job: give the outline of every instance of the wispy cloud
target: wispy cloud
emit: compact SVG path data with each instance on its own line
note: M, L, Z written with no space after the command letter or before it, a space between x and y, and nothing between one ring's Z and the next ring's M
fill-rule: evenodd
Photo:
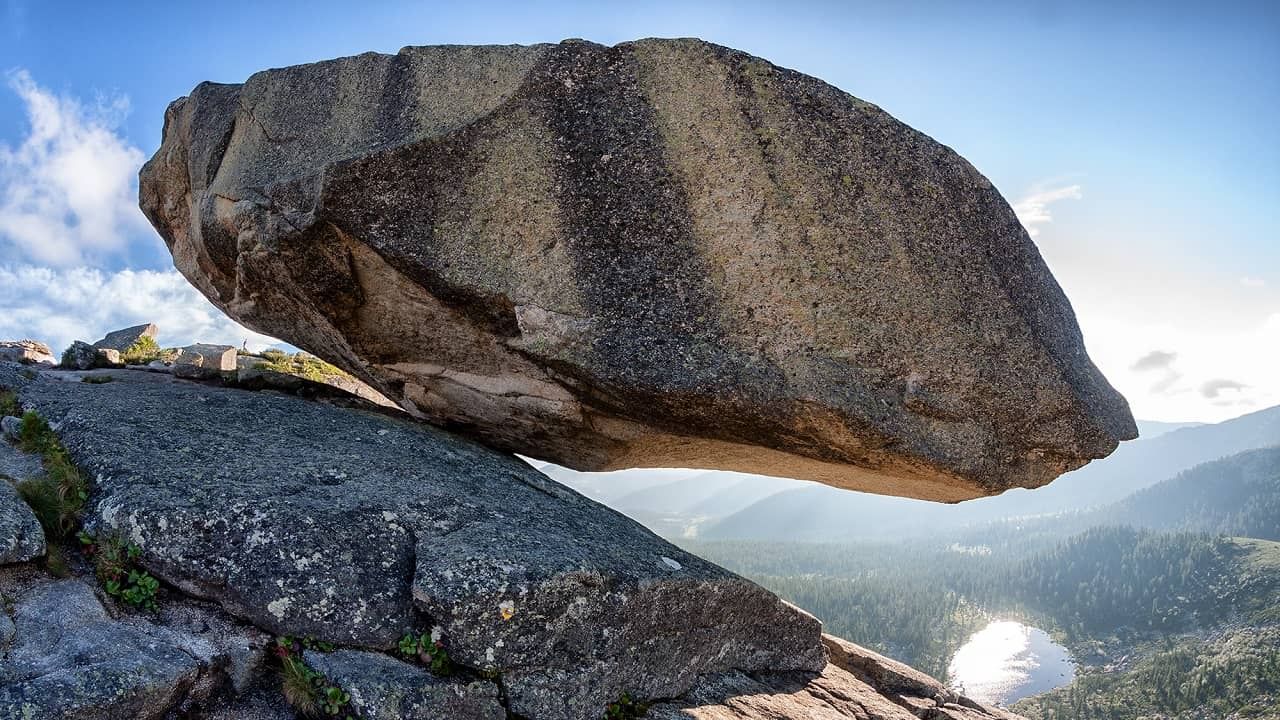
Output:
M1177 357L1177 353L1159 350L1153 350L1139 358L1131 367L1132 370L1142 372L1169 368Z
M1013 203L1012 208L1030 236L1034 238L1039 234L1039 226L1053 222L1053 218L1049 208L1052 204L1069 199L1078 200L1083 197L1080 184L1047 188L1037 188Z
M127 270L111 273L85 268L57 269L26 265L22 266L0 266L0 304L5 310L0 316L0 339L28 337L48 342L57 352L77 339L93 342L111 330L146 322L155 322L160 328L159 343L177 346L199 341L239 345L246 341L254 348L277 344L277 340L247 329L228 318L211 304L176 271Z
M1248 387L1246 384L1230 379L1215 378L1203 383L1200 388L1200 392L1203 397L1210 399L1216 399L1225 392L1235 391L1236 392L1243 390Z
M1265 280L1256 277L1248 276L1240 278L1240 284L1246 287L1255 288L1261 288L1266 286Z
M61 267L96 261L125 249L131 236L150 231L136 204L136 175L145 155L115 131L129 108L127 97L102 98L94 106L86 106L73 97L57 95L39 86L26 70L19 70L8 74L8 87L23 103L29 123L28 134L16 147L0 143L0 246L8 257Z

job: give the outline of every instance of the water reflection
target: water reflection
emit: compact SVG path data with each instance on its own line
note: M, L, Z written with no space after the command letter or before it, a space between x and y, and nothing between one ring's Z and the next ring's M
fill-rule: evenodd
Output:
M1056 643L1042 630L1013 621L995 621L972 636L954 655L949 666L949 682L973 699L984 703L1005 705L1022 698L1041 693L1071 682L1075 674L1075 666L1067 650Z

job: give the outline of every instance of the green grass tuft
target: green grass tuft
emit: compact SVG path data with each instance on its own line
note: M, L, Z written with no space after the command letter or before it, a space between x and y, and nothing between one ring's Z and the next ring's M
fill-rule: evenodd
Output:
M89 375L82 377L81 382L88 384L104 384L112 382L115 378L110 375Z
M637 701L628 693L624 692L619 699L607 705L603 716L604 720L637 720L645 715L648 710L647 704Z
M266 358L266 362L260 362L255 365L255 369L263 369L296 376L316 382L321 382L330 377L349 377L348 373L312 355L301 352L289 355L281 351L272 349L263 352L262 357Z
M81 512L88 497L88 484L83 475L71 460L61 443L44 418L34 411L28 411L23 414L23 421L17 444L24 451L42 456L44 472L42 476L25 480L17 485L18 492L32 508L47 536L56 541L70 536L79 524Z
M13 391L5 389L0 389L0 417L5 416L19 416L23 415L21 406L16 395Z
M350 706L350 695L340 687L331 683L324 675L307 665L301 654L304 648L320 649L326 646L332 650L332 645L317 642L309 638L301 641L291 636L281 636L276 639L275 654L280 660L280 673L282 693L289 705L302 717L319 718L343 718L347 720L354 720L355 715Z

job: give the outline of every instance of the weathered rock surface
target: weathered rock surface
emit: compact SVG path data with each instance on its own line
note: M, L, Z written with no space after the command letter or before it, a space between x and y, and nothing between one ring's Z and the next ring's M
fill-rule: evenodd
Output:
M154 339L158 332L158 328L153 322L110 332L92 345L96 348L113 350L119 353L123 353L144 337Z
M753 675L739 672L728 673L708 679L692 692L675 701L654 705L645 716L648 720L770 720L801 718L808 720L842 720L848 718L883 720L917 720L916 716L885 698L875 689L834 665L827 665L820 674L785 673Z
M94 367L122 367L123 363L120 351L110 348L96 348Z
M141 172L141 204L185 275L211 300L241 322L315 352L427 418L500 447L583 470L643 466L713 467L818 480L841 487L951 501L1042 484L1137 435L1129 410L1086 355L1071 307L1007 203L983 176L954 152L872 106L818 80L736 51L695 40L643 40L609 47L574 40L555 45L409 48L257 73L242 85L203 84L168 108L162 147Z
M835 720L840 717L872 720L1022 720L1019 716L1000 709L981 705L947 688L936 680L910 667L840 638L824 635L823 640L830 652L830 663L817 675L801 673L725 673L705 679L698 687L678 700L660 703L652 707L645 717L649 720L773 720L780 718L803 718L807 720Z
M182 348L172 363L172 373L180 377L194 378L209 377L216 377L225 372L234 372L237 366L236 362L237 352L233 346L205 344L194 344Z
M26 561L42 556L45 551L45 539L42 528L32 510L22 499L13 485L3 477L0 477L0 565ZM7 447L0 441L0 455L5 453ZM0 475L5 465L0 461Z
M60 365L70 369L90 369L96 366L98 356L97 349L87 343L78 340L73 342L63 354Z
M23 364L40 364L55 365L57 361L48 345L39 341L29 340L0 341L0 361L17 362Z
M148 623L127 624L111 620L89 586L77 580L67 580L38 587L19 600L13 612L14 643L0 661L0 717L33 720L72 718L96 719L135 718L142 720L164 717L199 679L203 665L180 646L183 638Z
M305 655L306 662L350 694L352 706L364 720L402 720L412 718L447 718L451 720L504 720L508 717L500 701L498 687L492 682L439 679L425 670L380 654L356 651L319 652L307 651Z
M22 425L22 418L15 416L6 416L0 419L0 433L2 433L5 439L12 440L17 440L20 436Z
M23 452L6 442L0 439L0 479L8 478L17 482L37 475L42 472L42 463L40 457L34 454ZM0 426L7 425L14 426L15 436L21 430L21 419L13 417L13 421L4 424L4 419L0 419ZM5 429L4 437L9 439L9 432Z
M758 586L662 541L634 522L551 481L517 459L420 423L284 397L192 384L159 374L115 371L116 382L98 385L59 381L54 372L33 381L0 367L0 385L17 386L20 397L56 424L69 453L96 482L86 521L92 532L119 532L143 549L141 562L154 574L192 596L207 598L263 629L372 649L389 649L403 633L441 627L454 660L469 666L500 670L511 710L538 719L593 717L625 691L641 697L675 697L694 686L700 675L735 670L818 671L827 662L818 622Z
M118 532L143 548L142 564L168 582L158 615L108 617L85 583L42 579L33 563L0 567L0 592L18 602L12 619L0 611L0 710L0 717L148 718L176 714L196 720L288 720L266 652L272 633L287 633L367 648L303 654L307 662L349 693L362 717L594 719L623 692L654 703L648 718L760 719L801 718L1003 720L1012 717L970 702L911 669L836 638L821 636L816 621L748 582L670 546L634 523L559 486L511 458L438 430L374 413L352 411L293 398L196 384L162 374L113 370L114 383L79 383L77 373L48 371L29 378L13 366L0 366L0 383L54 422L70 453L94 481L87 520L92 533ZM404 631L424 632L438 624L454 660L466 666L446 680L382 653ZM497 671L502 688L475 675L478 669ZM216 605L263 628L251 628L217 610Z
M984 706L950 689L935 679L911 667L844 639L824 634L823 641L829 651L830 663L874 688L894 703L927 720L938 720L970 718L974 720L989 718L996 720L1019 720L1020 717L997 708Z

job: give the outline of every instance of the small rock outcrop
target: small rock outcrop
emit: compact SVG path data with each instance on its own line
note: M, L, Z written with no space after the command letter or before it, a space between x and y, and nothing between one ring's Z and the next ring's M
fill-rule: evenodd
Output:
M126 624L111 619L89 585L77 580L64 580L32 589L16 603L13 613L14 641L0 661L0 717L39 720L62 718L134 718L138 720L161 719L182 700L201 674L202 666L182 645L185 639L148 623Z
M528 717L569 720L591 716L626 691L646 697L678 697L705 674L733 669L819 671L826 662L818 621L756 585L661 540L634 522L559 485L519 460L420 423L277 396L192 384L162 375L125 370L104 386L11 376L23 399L52 421L70 454L97 483L85 524L95 534L120 534L141 548L141 562L159 578L274 633L302 636L372 650L390 650L403 634L441 628L452 657L471 668L500 670L510 709Z
M85 342L76 340L63 353L60 364L63 368L83 370L91 369L97 366L99 355L97 349Z
M27 561L42 556L45 552L45 538L39 522L29 506L22 499L15 488L4 477L0 477L0 565ZM0 446L0 454L6 453L8 449ZM0 476L5 465L0 460Z
M581 41L536 46L414 47L256 73L242 85L204 83L168 108L162 146L141 172L141 207L167 243L178 269L216 305L238 320L332 361L421 417L501 448L585 471L644 466L721 468L815 480L847 488L951 502L1044 483L1137 436L1130 410L1088 359L1071 307L1012 210L988 180L951 150L838 88L740 52L696 40L644 40L608 47Z
M176 376L190 378L217 377L226 372L234 372L237 368L237 351L232 345L194 344L182 348L172 363L172 371Z
M144 338L154 339L158 331L158 327L152 323L143 324L110 332L101 339L93 344L94 348L112 350L118 353L123 353L133 347Z
M138 548L137 565L163 581L159 613L109 618L83 580L38 579L17 587L0 567L0 588L16 602L10 651L0 662L0 715L85 718L158 717L177 711L197 720L279 718L278 685L262 683L270 634L310 638L302 657L365 718L447 717L453 720L594 720L625 694L649 706L647 719L858 718L862 720L1007 717L966 700L904 666L822 635L819 621L747 580L670 545L636 523L559 485L517 459L441 430L386 413L353 410L291 397L186 381L166 374L117 369L110 384L85 384L54 370L30 374L0 363L0 383L52 423L69 455L92 482L83 522L92 537L117 537ZM439 678L397 650L408 634L439 638L455 670ZM909 700L931 714L909 714Z
M55 365L57 361L48 345L42 342L26 339L28 340L0 341L0 361L15 362L23 364L32 364Z

